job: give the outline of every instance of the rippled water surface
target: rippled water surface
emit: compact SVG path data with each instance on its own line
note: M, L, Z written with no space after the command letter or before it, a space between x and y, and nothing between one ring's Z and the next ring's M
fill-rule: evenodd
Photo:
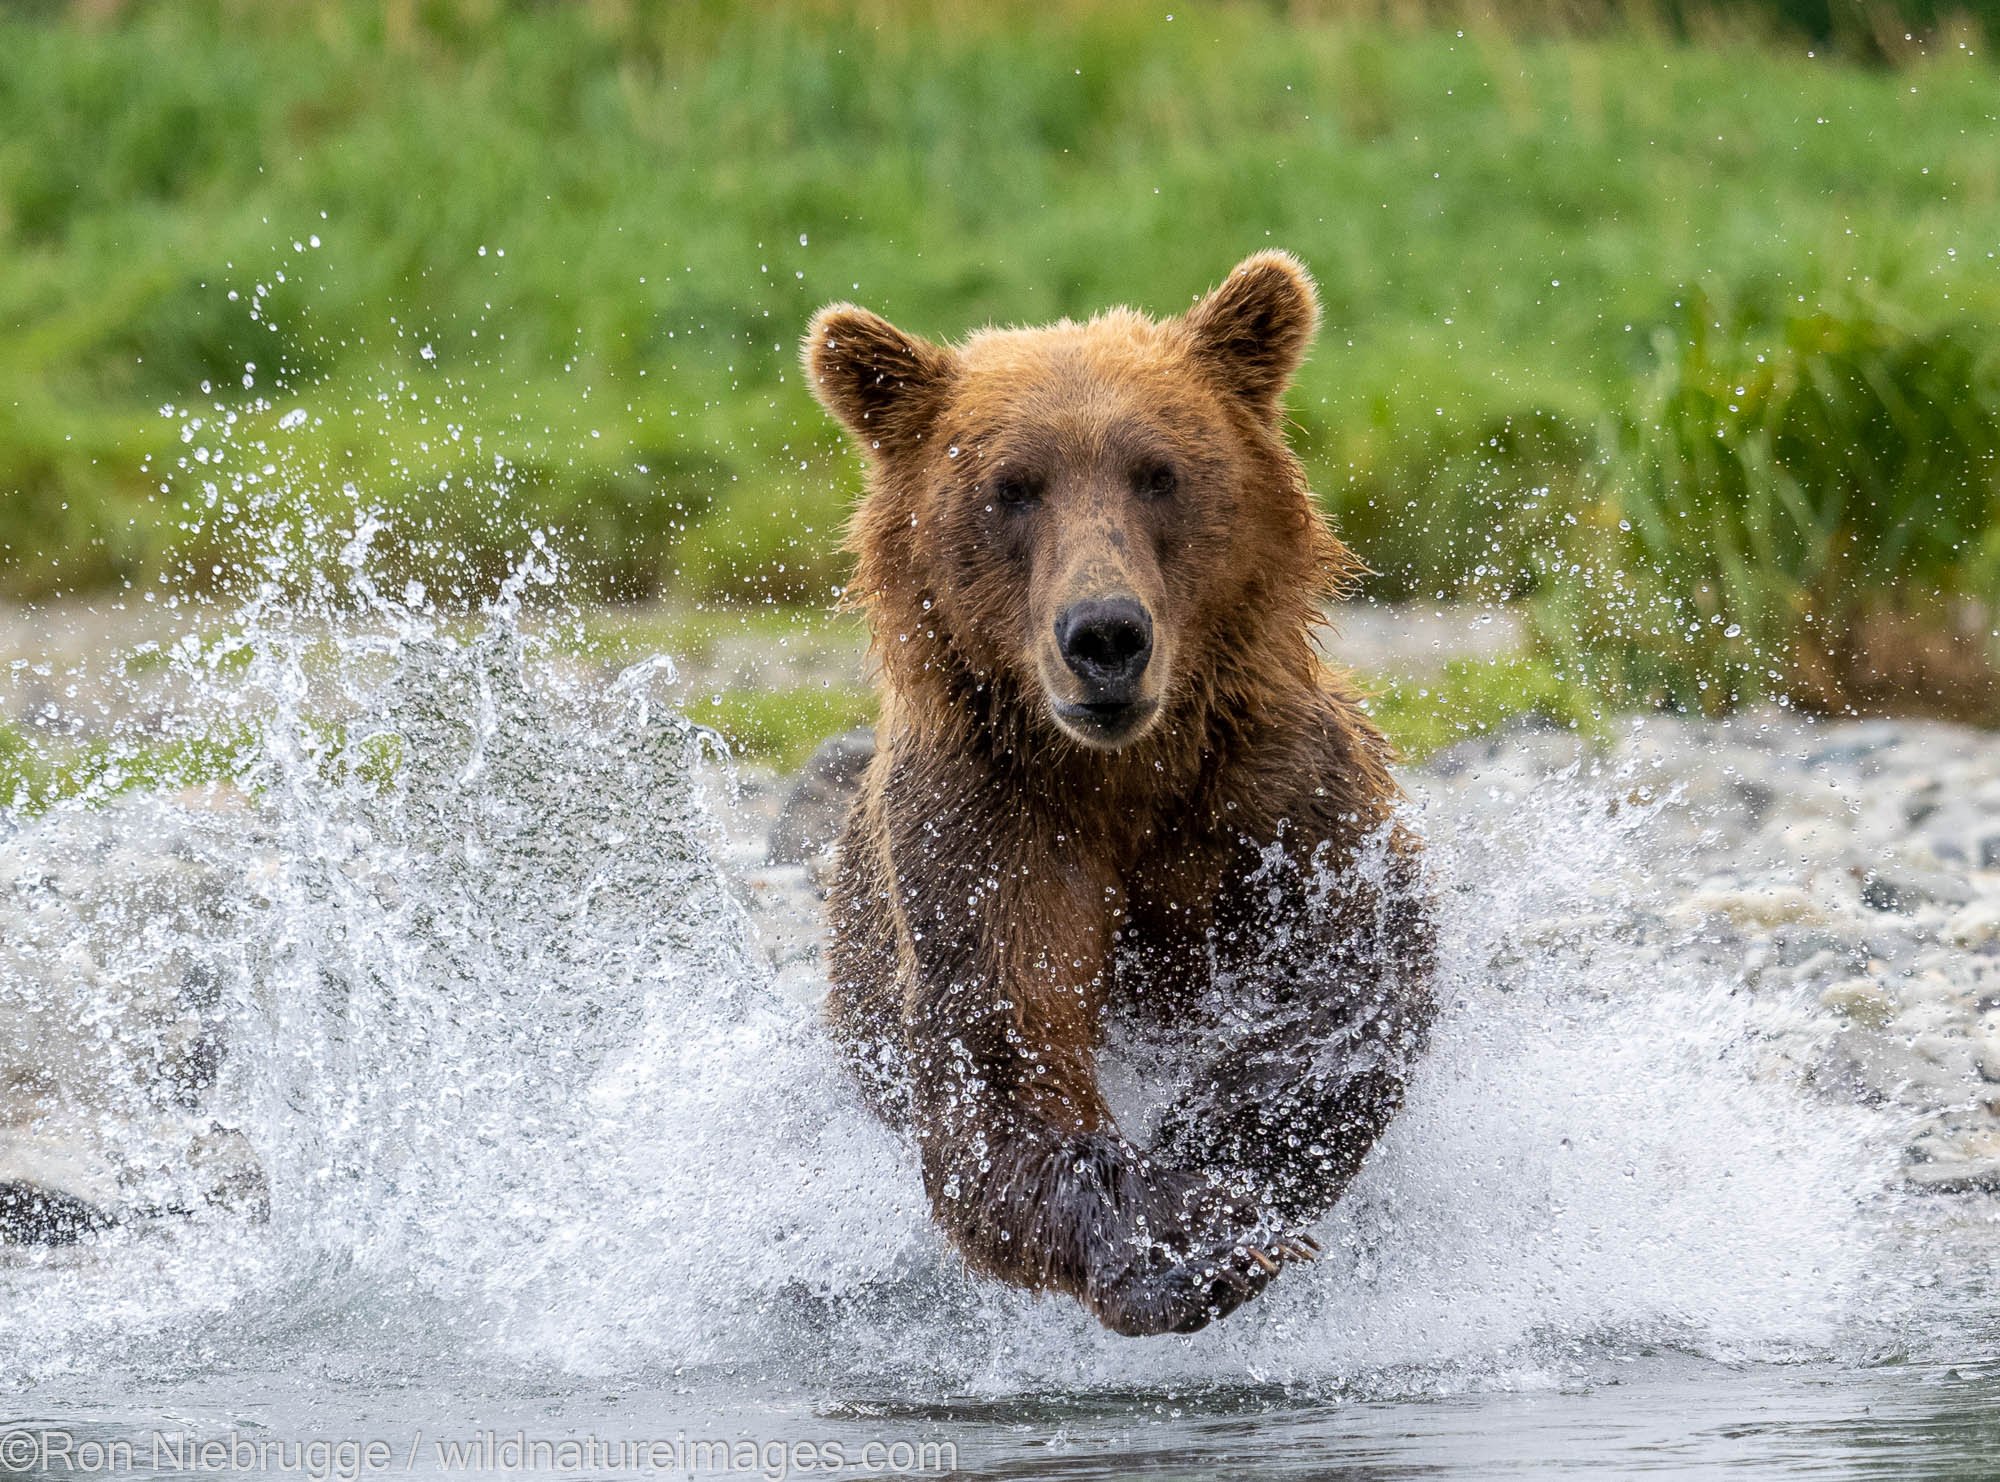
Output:
M665 658L606 675L517 613L530 564L477 622L443 625L415 592L386 598L368 581L366 529L319 598L252 603L224 643L177 659L174 682L249 736L244 802L182 797L58 811L7 841L14 888L118 867L167 838L181 869L167 899L47 917L1 961L0 992L42 1018L68 1080L151 1097L142 1118L79 1102L135 1203L159 1211L69 1250L0 1252L0 1417L81 1440L134 1439L143 1466L152 1434L381 1440L405 1476L478 1469L439 1448L513 1436L590 1444L574 1475L618 1475L640 1442L700 1438L796 1445L950 1442L962 1472L994 1475L1491 1476L1582 1470L1985 1476L2000 1462L1992 1203L1914 1198L1895 1185L1896 1138L1879 1113L1808 1098L1757 1053L1774 1011L1705 959L1696 940L1619 930L1694 839L1668 799L1610 806L1630 785L1572 770L1503 815L1432 802L1422 819L1441 871L1451 1009L1408 1108L1320 1236L1330 1257L1203 1334L1141 1343L1108 1336L1075 1308L969 1280L931 1231L912 1157L848 1093L808 1005L776 988L718 851L717 812L733 805L713 743L668 706ZM161 1093L191 1048L146 1016L162 981L184 985L196 962L219 1058L198 1096ZM221 1140L247 1161L234 1199L210 1203L213 1168L188 1152Z

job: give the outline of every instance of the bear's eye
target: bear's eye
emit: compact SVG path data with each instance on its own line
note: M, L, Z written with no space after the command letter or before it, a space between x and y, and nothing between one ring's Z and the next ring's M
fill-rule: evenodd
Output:
M1169 497L1177 490L1178 478L1172 466L1164 463L1145 464L1134 471L1132 478L1134 491L1143 497L1151 499L1164 499Z
M1028 473L1010 472L997 477L992 489L994 503L1004 509L1022 509L1038 503L1041 497L1041 482Z

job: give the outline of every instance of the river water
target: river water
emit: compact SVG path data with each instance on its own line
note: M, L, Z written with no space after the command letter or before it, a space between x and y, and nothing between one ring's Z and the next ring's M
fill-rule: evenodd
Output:
M1319 1236L1328 1256L1202 1334L1138 1342L1108 1336L1078 1310L969 1279L930 1228L913 1159L848 1092L808 1004L777 988L721 854L729 771L713 740L673 711L666 657L609 674L565 653L559 626L522 619L521 598L553 578L531 561L474 623L444 623L415 589L387 597L369 580L366 528L316 597L264 595L237 614L225 641L175 651L176 712L224 719L246 737L240 792L102 800L27 822L4 846L16 911L0 972L14 1077L115 1176L132 1218L76 1246L0 1249L0 1470L41 1477L130 1469L439 1477L510 1469L560 1475L826 1475L831 1443L854 1475L1367 1477L1620 1473L1984 1477L2000 1471L2000 1336L1994 1199L1913 1195L1897 1179L1901 1126L1888 1111L1807 1095L1760 1054L1789 1008L1759 999L1692 936L1622 930L1702 846L1675 803L1573 768L1546 778L1527 807L1424 806L1442 888L1449 1011L1408 1108ZM206 1074L174 1077L207 1044Z

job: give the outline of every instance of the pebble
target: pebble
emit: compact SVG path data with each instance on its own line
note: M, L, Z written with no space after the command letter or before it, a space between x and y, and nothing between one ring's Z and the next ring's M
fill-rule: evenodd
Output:
M1972 888L1963 876L1937 870L1924 870L1886 865L1865 871L1861 886L1861 897L1864 904L1880 911L1913 914L1926 905L1963 906L1973 899Z
M2000 943L2000 895L1983 897L1968 904L1951 917L1945 925L1943 935L1947 941L1962 949L1977 949Z
M2000 1083L2000 1011L1988 1010L1982 1017L1974 1036L1974 1056L1976 1065L1982 1078L1989 1082Z
M1701 891L1687 898L1675 913L1683 919L1698 920L1718 915L1739 927L1769 928L1789 924L1822 925L1828 921L1827 915L1802 888L1793 885L1766 884L1748 888Z
M1859 1024L1878 1028L1886 1025L1895 1015L1897 1004L1883 984L1873 979L1856 977L1842 980L1831 985L1820 993L1819 1000L1822 1006Z

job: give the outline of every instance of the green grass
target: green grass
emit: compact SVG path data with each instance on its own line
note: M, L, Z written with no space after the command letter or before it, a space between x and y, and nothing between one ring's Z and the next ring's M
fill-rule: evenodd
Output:
M1386 676L1372 683L1362 681L1369 711L1407 761L1417 764L1462 741L1492 736L1505 728L1525 722L1575 733L1590 741L1608 738L1604 699L1588 685L1539 658L1518 657L1491 661L1451 660L1437 673L1414 677Z
M13 725L0 721L0 812L34 817L57 804L80 799L99 805L131 791L175 790L237 780L249 757L250 733L223 731L164 740L95 740L81 744L52 743L26 737Z
M791 771L799 767L824 738L858 727L872 726L877 714L876 697L868 690L845 687L797 688L767 691L729 690L705 700L697 699L686 708L689 718L719 732L729 743L733 756Z
M1554 659L1629 697L1708 707L1796 686L1826 634L1869 606L2000 597L1993 350L2000 318L2000 82L1973 31L1898 49L1896 68L1809 57L1805 40L1682 42L1643 28L1575 36L1464 19L1416 29L1274 6L1093 3L508 6L391 0L280 8L192 1L130 5L96 28L42 6L0 19L0 589L27 597L183 572L222 583L326 558L357 501L390 511L389 554L445 595L481 593L541 524L603 595L824 604L845 574L837 539L858 471L793 370L797 333L817 303L854 297L935 336L1130 302L1172 312L1249 250L1282 243L1320 273L1328 325L1289 405L1317 489L1372 569L1376 595L1527 600ZM1860 35L1837 5L1819 32Z

